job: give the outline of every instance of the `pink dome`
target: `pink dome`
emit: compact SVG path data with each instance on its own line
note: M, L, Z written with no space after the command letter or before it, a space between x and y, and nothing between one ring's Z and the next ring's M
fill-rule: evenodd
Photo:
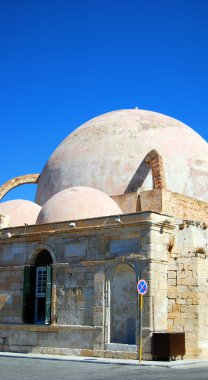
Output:
M62 221L83 219L122 214L121 210L116 203L107 195L95 189L87 187L72 187L64 190L56 194L48 200L41 210L38 216L36 224L50 223Z
M152 188L151 172L144 182L143 161L146 155L155 148L163 159L167 188L172 191L203 200L207 200L208 176L208 144L199 135L186 125L175 119L155 112L133 109L111 112L97 117L84 124L72 133L59 145L50 158L41 174L36 197L37 203L42 205L56 193L70 187L79 186L88 186L99 190L111 196L133 191L144 191ZM134 187L129 186L132 182L132 178L136 179Z
M20 226L24 225L25 224L31 225L36 223L36 220L39 213L41 209L41 207L35 203L31 202L32 201L18 199L0 203L0 214L4 215L9 217L9 223L11 227Z

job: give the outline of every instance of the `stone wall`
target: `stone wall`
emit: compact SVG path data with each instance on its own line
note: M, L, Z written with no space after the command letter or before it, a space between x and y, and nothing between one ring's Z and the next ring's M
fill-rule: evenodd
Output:
M189 197L180 194L165 190L158 189L142 192L140 194L140 202L142 211L153 211L189 220L189 221L193 220L200 221L208 223L208 203Z
M0 267L0 323L22 323L22 306L23 304L22 300L23 276L23 267L19 266L15 267L14 265L9 267Z
M56 316L56 320L57 324L74 325L82 325L93 326L93 317L94 295L94 269L88 269L82 266L73 266L61 266L56 269L56 274L55 279L53 276L53 280L56 285L57 297Z
M102 328L98 327L82 326L64 326L52 325L48 326L34 325L4 325L0 325L0 342L3 351L23 352L28 353L28 352L48 354L72 355L81 354L83 350L93 350L94 344L94 338L102 332Z
M128 193L121 195L114 196L112 197L117 203L123 212L124 213L132 213L139 212L152 211L185 219L191 221L191 220L200 221L208 223L208 202L201 201L181 194L169 191L164 189L156 188L157 189L142 192L138 195L136 192L132 193Z
M192 225L187 224L185 225L178 219L175 234L170 241L168 247L169 252L168 257L168 331L185 331L186 343L186 357L192 357L199 356L206 357L208 352L208 326L207 317L208 295L208 284L207 280L208 266L208 249L207 245L208 239L208 230L203 228L200 224Z
M0 335L2 339L6 338L5 349L21 351L22 344L22 351L59 352L63 349L63 353L75 349L81 354L108 356L124 357L124 353L109 352L107 346L111 339L110 328L111 319L109 315L108 302L109 295L107 286L108 274L115 265L126 263L134 268L135 274L135 290L138 277L146 279L149 286L149 292L144 298L144 318L143 322L144 344L144 358L151 359L151 335L154 328L165 329L167 325L167 281L167 264L166 255L169 236L172 231L171 218L161 215L149 213L122 216L122 223L115 222L114 217L104 218L97 218L97 227L94 220L77 222L77 228L70 228L68 223L38 226L27 226L1 230L0 245L1 294L0 327ZM52 272L52 326L24 325L22 321L22 309L23 271L25 265L34 265L38 253L45 249L49 251L53 259ZM68 327L65 341L62 332L63 326ZM152 314L154 306L154 323ZM132 358L137 354L133 352ZM88 226L92 222L93 226Z

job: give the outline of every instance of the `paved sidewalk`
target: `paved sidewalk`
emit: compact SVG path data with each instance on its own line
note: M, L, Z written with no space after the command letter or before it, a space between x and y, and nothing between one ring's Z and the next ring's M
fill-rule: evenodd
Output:
M95 363L104 364L128 365L141 366L154 367L152 366L171 368L175 367L192 366L208 366L208 359L188 359L172 361L143 361L139 362L138 360L130 360L118 359L106 358L90 357L74 356L54 355L40 354L28 353L26 354L22 353L0 352L0 357L8 357L23 358L34 359L66 361L83 362Z

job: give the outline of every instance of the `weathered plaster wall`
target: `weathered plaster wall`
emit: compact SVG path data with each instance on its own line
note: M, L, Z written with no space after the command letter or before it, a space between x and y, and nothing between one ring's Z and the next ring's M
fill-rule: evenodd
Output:
M126 214L135 212L140 211L140 207L138 201L139 203L138 194L135 192L131 193L127 193L120 195L111 196L112 199L116 202L123 212L125 214L126 212Z

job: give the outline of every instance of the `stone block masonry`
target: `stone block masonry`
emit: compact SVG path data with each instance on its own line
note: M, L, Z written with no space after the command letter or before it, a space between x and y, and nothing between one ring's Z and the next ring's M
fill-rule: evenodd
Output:
M207 247L208 233L201 225L191 225L187 224L183 229L180 229L180 221L178 221L179 225L175 232L175 241L173 249L168 255L168 331L185 331L186 343L186 357L203 357L207 355L208 349L208 342L206 339L208 332L207 313L208 291L207 275L208 271L208 251Z

